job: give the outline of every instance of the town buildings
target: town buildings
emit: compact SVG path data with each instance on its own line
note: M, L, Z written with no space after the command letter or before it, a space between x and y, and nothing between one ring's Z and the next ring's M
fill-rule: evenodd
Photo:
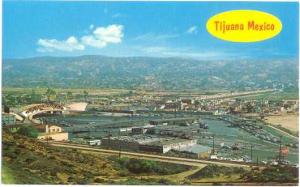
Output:
M38 136L37 138L41 140L46 140L63 141L67 141L68 139L68 132L66 132L60 127L56 125L49 125L51 124L44 125L40 124L42 125L37 125L35 126L39 132Z

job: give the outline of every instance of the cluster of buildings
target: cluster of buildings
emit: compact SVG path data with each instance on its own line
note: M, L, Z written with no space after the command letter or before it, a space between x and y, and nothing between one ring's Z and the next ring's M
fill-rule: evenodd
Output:
M44 140L48 140L63 141L67 141L68 139L68 132L65 132L62 128L62 127L55 125L46 124L46 125L41 124L39 125L35 125L36 130L37 129L39 133L37 139Z
M126 132L128 135L122 135L114 137L108 137L102 138L101 142L101 146L112 149L119 150L124 150L144 152L157 153L166 153L172 150L173 151L180 153L184 152L185 154L189 154L189 157L199 158L208 157L212 149L209 147L197 144L197 139L193 138L200 130L199 124L196 118L174 118L172 119L151 120L149 124L141 127L121 128L119 132Z
M110 137L102 138L101 142L101 146L117 150L123 151L123 150L140 152L155 153L166 153L171 150L178 151L183 151L187 152L191 155L198 158L202 157L209 155L211 150L210 147L204 146L197 144L197 139L185 139L181 138L164 136L150 135L131 135L133 136L128 136Z
M283 113L297 113L299 106L299 100L261 99L250 99L252 98L239 99L243 96L248 96L273 92L275 90L256 90L258 91L234 92L223 93L208 95L199 95L199 94L188 96L182 96L174 94L148 94L144 94L144 95L136 93L129 96L104 100L98 101L93 101L97 108L102 108L105 110L138 110L141 108L148 111L163 111L167 112L182 111L187 111L204 113L216 115L235 114L244 114L253 113L267 115L277 115Z

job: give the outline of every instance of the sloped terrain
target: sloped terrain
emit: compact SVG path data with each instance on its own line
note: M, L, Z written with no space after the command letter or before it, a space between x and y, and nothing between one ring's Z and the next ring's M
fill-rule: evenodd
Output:
M174 164L151 161L123 158L120 160L114 156L88 153L75 150L48 146L46 143L39 142L34 139L29 138L15 134L4 132L3 137L2 150L3 154L2 180L4 184L92 184L96 183L109 184L177 184L172 181L158 176L160 176L179 173L187 171L192 167ZM146 175L157 176L154 180L142 179Z
M298 63L297 59L240 60L234 61L200 61L191 59L173 58L130 57L113 57L95 56L66 57L41 57L22 59L3 59L3 85L6 87L44 87L75 88L116 88L135 89L139 88L175 90L191 89L200 90L198 89L218 90L223 89L236 90L266 88L273 88L296 89L298 84Z

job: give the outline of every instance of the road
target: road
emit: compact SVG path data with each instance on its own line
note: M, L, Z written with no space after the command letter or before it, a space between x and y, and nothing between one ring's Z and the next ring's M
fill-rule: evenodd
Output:
M241 167L250 167L250 165L249 164L241 163L231 163L219 161L207 160L190 159L186 158L173 157L157 155L145 153L139 153L133 152L121 151L121 153L122 156L132 157L135 158L139 158L157 161L168 162L172 163L188 165L195 166L203 166L203 164L214 164L226 166ZM91 147L86 145L81 145L66 143L56 142L52 142L52 141L48 143L53 146L60 147L76 149L85 151L96 152L103 154L110 154L119 155L120 151L96 148Z
M273 128L273 129L278 131L281 132L281 133L286 135L296 140L300 139L299 138L291 134L289 134L289 133L282 130L273 126L274 125L269 125L267 126Z

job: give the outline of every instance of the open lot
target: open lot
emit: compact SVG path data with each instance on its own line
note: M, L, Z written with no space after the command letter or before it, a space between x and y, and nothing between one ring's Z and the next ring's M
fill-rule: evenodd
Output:
M270 116L266 117L266 122L276 125L280 125L279 124L283 127L288 129L294 132L300 131L299 130L299 115L293 114L284 114L286 115L274 116Z

